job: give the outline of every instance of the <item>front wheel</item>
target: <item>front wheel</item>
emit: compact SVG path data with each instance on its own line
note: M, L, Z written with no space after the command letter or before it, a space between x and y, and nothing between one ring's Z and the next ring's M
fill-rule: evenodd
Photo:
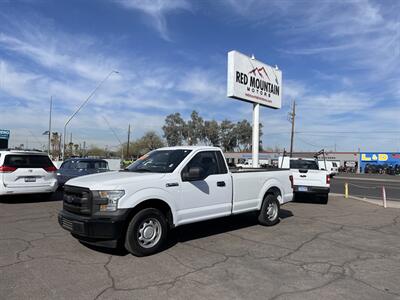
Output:
M136 256L147 256L159 252L162 248L166 240L168 228L166 219L163 213L157 209L151 208L147 208L138 212L132 219L129 224L126 235L125 244L125 248L131 253Z
M264 199L258 218L259 223L266 226L272 226L278 223L279 221L279 216L280 206L279 201L278 201L276 196L272 194L268 194Z

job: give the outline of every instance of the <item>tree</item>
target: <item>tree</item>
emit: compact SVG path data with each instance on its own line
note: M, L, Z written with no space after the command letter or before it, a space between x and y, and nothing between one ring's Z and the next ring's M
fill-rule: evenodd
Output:
M75 144L73 145L74 149L74 155L79 155L79 144Z
M73 142L69 142L68 145L67 152L66 150L66 155L70 157L73 156L73 148L74 144Z
M60 154L60 137L58 133L59 132L52 132L51 137L51 154L52 158L59 158Z
M144 133L146 134L139 139L138 139L132 142L130 142L130 151L131 157L139 157L147 153L148 152L158 148L164 147L165 145L161 138L157 133L153 131L148 131L150 132ZM122 145L124 153L124 157L125 157L129 158L126 156L126 144ZM121 150L120 148L119 151Z
M214 146L219 146L220 140L220 131L219 133L220 128L218 122L214 120L210 121L205 121L204 124L204 132L205 140L206 144Z
M87 156L104 157L105 157L106 153L105 149L103 149L97 146L93 145L92 144L86 152Z
M239 122L238 121L234 129L234 132L236 140L237 147L239 148L239 151L246 151L250 150L252 141L252 127L250 123L246 120L243 120Z
M194 111L192 111L191 116L191 120L189 120L187 124L187 128L186 137L188 145L197 145L199 141L204 141L205 137L204 130L204 122L203 118L199 116L198 112Z
M162 128L162 129L164 133L164 137L166 138L168 146L171 146L182 145L186 125L179 112L174 114L171 114L167 116L165 120L165 124Z
M138 152L142 152L139 154L144 154L148 152L165 146L160 136L158 136L156 132L152 131L148 131L142 138L137 141Z
M226 119L221 122L219 133L220 131L220 137L221 145L224 151L233 151L236 146L236 141L235 134L234 130L235 126L232 122Z

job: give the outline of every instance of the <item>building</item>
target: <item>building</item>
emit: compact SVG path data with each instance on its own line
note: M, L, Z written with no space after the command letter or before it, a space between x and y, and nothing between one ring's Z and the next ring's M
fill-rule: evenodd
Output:
M363 173L385 173L394 175L400 173L400 153L388 152L360 152L360 171Z
M0 149L7 149L8 147L8 142L10 135L10 130L0 129Z
M359 164L359 152L325 152L325 156L326 160L331 161L335 161L339 162L341 167L357 168ZM248 152L225 152L225 156L229 163L234 163L236 164L252 158L252 153ZM259 152L259 160L268 160L269 164L272 165L277 164L279 156L283 156L283 152ZM293 157L313 158L316 152L293 152Z

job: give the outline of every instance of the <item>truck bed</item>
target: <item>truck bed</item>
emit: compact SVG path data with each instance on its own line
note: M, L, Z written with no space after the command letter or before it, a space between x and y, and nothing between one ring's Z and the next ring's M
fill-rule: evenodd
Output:
M287 171L290 169L278 168L272 167L270 168L231 168L229 169L231 173L241 173L258 172L263 172L280 171Z
M281 197L278 199L281 205L292 200L292 191L290 179L289 180L290 173L290 169L268 168L248 168L244 169L230 169L231 173L233 186L233 205L232 212L236 213L259 209L263 200L265 194L270 187L279 188Z

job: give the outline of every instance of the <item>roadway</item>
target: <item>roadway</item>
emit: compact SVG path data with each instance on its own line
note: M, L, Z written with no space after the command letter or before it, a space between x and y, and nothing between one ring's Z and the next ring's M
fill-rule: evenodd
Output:
M387 200L400 201L400 176L380 175L358 174L345 174L341 173L334 177L331 181L331 193L337 193L344 194L344 184L347 182L349 185L349 195L352 196L363 197L373 199L382 199L382 186L384 186L386 191Z

